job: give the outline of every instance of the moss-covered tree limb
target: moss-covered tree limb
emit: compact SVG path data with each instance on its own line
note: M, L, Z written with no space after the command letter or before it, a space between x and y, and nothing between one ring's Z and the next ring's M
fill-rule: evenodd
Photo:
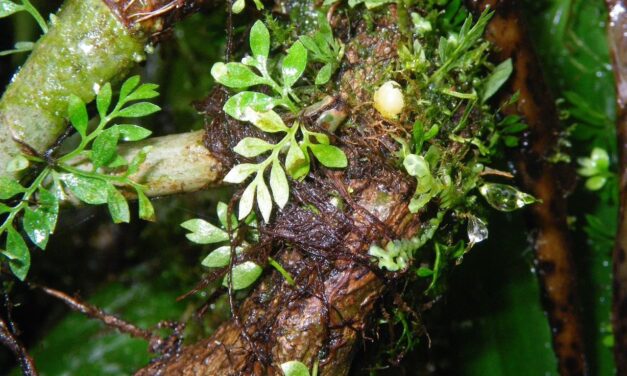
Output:
M150 151L137 173L130 176L133 181L142 184L145 188L144 193L150 197L187 193L196 191L221 184L221 180L224 173L222 165L208 150L205 146L205 132L200 130L195 132L185 133L152 138L137 142L122 144L119 149L120 155L128 161L132 160L134 156L146 147L150 147ZM77 160L73 162L80 169L90 170L93 165Z
M134 66L145 58L144 50L149 39L166 29L186 12L193 10L202 1L133 1L67 0L58 13L52 19L50 30L38 42L25 64L15 76L0 100L0 176L12 176L6 169L7 164L20 150L16 139L43 153L65 130L68 99L71 94L77 95L87 102L93 99L100 86L106 82L119 80Z
M608 25L608 39L612 53L617 95L617 128L619 160L619 167L620 207L616 240L613 256L613 296L612 317L615 342L614 351L618 375L627 374L627 15L626 11L627 5L624 0L606 0L610 18Z
M499 61L512 58L514 65L514 75L510 85L510 93L520 92L520 99L516 105L506 108L504 112L522 115L529 125L530 134L529 149L521 152L516 158L524 186L541 201L530 208L533 227L537 232L534 242L536 263L543 294L544 307L547 311L553 335L553 346L557 356L561 375L584 375L588 372L575 276L576 270L573 260L571 242L568 234L566 202L565 194L559 190L558 167L547 159L555 152L559 134L559 123L557 112L526 31L517 2L504 0L470 0L468 5L482 11L487 5L496 12L486 31L486 35L498 48L495 58Z

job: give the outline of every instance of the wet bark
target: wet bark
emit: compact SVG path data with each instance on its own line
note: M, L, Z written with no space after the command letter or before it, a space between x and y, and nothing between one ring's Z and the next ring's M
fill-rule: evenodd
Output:
M517 2L505 0L470 0L469 5L476 9L483 9L487 6L495 10L495 14L486 31L486 37L498 47L494 57L498 62L512 57L514 68L514 76L510 84L510 94L519 91L520 99L516 104L505 109L505 113L518 114L524 117L529 127L529 135L524 148L517 157L517 165L524 187L543 202L531 206L531 220L535 237L533 242L537 269L543 294L543 305L548 314L553 337L553 346L557 356L561 375L583 375L588 374L576 282L576 269L573 261L571 243L567 228L566 189L560 186L560 166L548 161L548 157L555 152L559 135L559 122L554 102L546 84L536 57L527 35Z
M615 77L617 97L617 140L619 156L619 171L620 205L617 236L613 256L613 295L612 318L615 342L614 351L618 375L627 374L627 208L627 80L627 4L622 0L606 0L610 17L608 25L608 39L611 51Z

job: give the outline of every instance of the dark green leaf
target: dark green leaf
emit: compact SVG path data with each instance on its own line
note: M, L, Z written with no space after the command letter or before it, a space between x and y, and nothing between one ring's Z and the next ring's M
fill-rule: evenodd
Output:
M246 88L252 86L266 83L266 80L256 74L248 67L240 63L217 63L212 66L211 73L216 81L230 88Z
M136 125L130 124L117 124L109 129L116 129L119 133L121 140L126 141L138 141L144 139L148 137L152 134L152 131L142 127Z
M423 123L418 120L413 124L412 132L414 147L416 153L419 153L422 149L425 134L424 130L424 126Z
M185 235L191 241L200 244L206 244L217 243L229 240L228 234L224 231L208 222L201 219L192 219L182 223L180 226L192 232Z
M508 79L511 75L513 70L513 66L511 58L499 64L487 79L484 85L481 96L481 102L484 103L497 92Z
M43 250L45 249L50 235L50 230L47 218L44 212L39 210L33 210L29 208L24 209L23 226L25 232L33 243Z
M267 58L269 53L270 43L270 36L268 30L262 21L257 20L251 29L250 34L250 45L252 52L255 57L261 56Z
M109 184L107 190L107 200L108 208L114 223L126 223L130 222L130 213L129 206L127 201L124 197L113 185Z
M137 190L138 199L139 207L139 217L144 220L149 221L156 221L156 218L154 208L151 202L145 194L141 190Z
M94 141L91 154L92 161L96 167L100 167L108 165L110 162L114 160L117 154L117 146L120 134L117 128L110 128L102 132Z
M7 238L6 245L7 249L3 253L9 260L9 264L10 268L16 277L21 280L24 281L29 270L30 266L30 252L25 242L20 234L10 225L7 230Z
M263 270L260 266L251 261L247 261L237 265L233 268L232 273L232 285L234 290L238 290L247 288L251 285L258 279L261 274ZM224 279L223 284L224 286L228 286L228 274Z
M65 185L77 198L86 203L94 205L103 204L107 202L107 191L108 183L103 180L79 175L65 173L67 174L60 174L59 177Z
M25 188L20 185L17 181L7 177L0 176L0 199L5 200L25 191Z
M306 68L307 62L307 50L300 41L297 41L288 49L287 54L283 60L281 72L282 72L283 83L285 87L292 87L301 76Z
M97 107L98 112L101 118L104 118L107 114L109 108L111 104L112 96L112 89L110 83L106 83L100 90L97 95L96 101Z
M84 102L80 98L75 95L70 95L68 106L68 115L71 123L81 136L83 137L86 135L88 123L88 115L86 107Z
M147 102L140 102L131 105L119 111L117 114L118 117L135 118L147 116L159 111L161 108L153 103Z
M325 166L331 168L343 168L347 166L347 160L346 156L342 150L337 147L331 145L313 144L309 146L317 160Z

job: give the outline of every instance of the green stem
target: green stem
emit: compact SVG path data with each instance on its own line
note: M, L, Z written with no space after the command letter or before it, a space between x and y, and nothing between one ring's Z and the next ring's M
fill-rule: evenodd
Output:
M0 234L6 230L9 225L11 225L17 214L23 210L29 201L32 196L39 187L45 178L47 177L51 170L49 167L46 167L31 184L23 194L21 199L19 203L11 209L11 211L8 216L0 227Z
M26 11L29 12L36 21L42 30L44 34L48 32L48 27L46 22L39 12L37 10L30 2L29 0L22 0L22 4Z

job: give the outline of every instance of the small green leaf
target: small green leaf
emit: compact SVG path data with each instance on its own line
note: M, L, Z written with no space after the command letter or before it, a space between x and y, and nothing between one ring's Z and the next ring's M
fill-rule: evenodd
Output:
M293 179L298 180L304 178L308 174L309 170L309 160L306 155L294 140L291 144L286 157L285 163L287 172Z
M345 153L339 148L335 146L330 145L316 144L312 144L309 146L313 154L320 163L327 167L332 168L343 168L347 166L348 162Z
M481 102L484 103L498 91L509 78L513 71L513 67L511 58L504 61L498 65L487 79L483 88L481 95Z
M289 361L281 364L281 369L285 376L310 376L309 370L304 364L299 361Z
M135 118L147 116L159 111L161 108L153 103L147 102L140 102L131 105L119 111L117 114L118 117L131 118Z
M211 70L211 74L216 81L225 86L232 88L246 88L248 87L266 83L267 81L263 78L255 74L250 68L243 64L233 62L225 64L220 62L214 64Z
M245 157L250 158L255 157L268 151L273 149L276 146L258 138L246 137L239 142L233 149L237 153Z
M265 94L256 92L245 91L237 94L229 98L223 108L226 113L237 120L246 121L246 109L249 108L257 112L264 112L272 110L276 104L276 100L273 98Z
M312 37L305 35L299 37L299 39L304 46L316 56L318 56L322 55L322 53L316 42Z
M153 133L149 130L140 126L135 125L131 124L119 124L111 127L110 129L116 129L119 133L121 140L126 141L138 141L144 139L148 137Z
M269 133L286 132L288 129L281 118L277 113L273 111L261 112L257 112L250 108L245 109L245 120L249 121L258 128L263 131Z
M107 191L107 202L109 211L111 216L114 223L126 223L130 222L130 212L128 203L124 196L112 185L109 183Z
M0 215L11 212L11 207L8 206L2 203L0 203Z
M139 207L139 217L144 220L153 222L157 220L156 219L154 208L151 202L141 189L138 189L137 192Z
M230 261L231 251L231 246L227 245L228 246L223 246L216 249L212 251L209 255L205 257L201 263L204 267L217 268L223 267L229 265Z
M238 290L247 288L251 285L259 278L263 271L263 269L258 265L251 261L247 261L232 268L232 286L234 290ZM226 288L228 285L228 275L224 279L223 284Z
M30 252L22 236L10 225L7 230L6 250L2 253L9 259L9 264L10 268L16 277L22 281L24 281L29 270L30 266Z
M424 157L413 154L410 154L404 159L403 164L406 170L410 175L415 177L422 178L430 175L430 171L429 166Z
M270 176L270 187L271 187L274 200L281 209L285 206L289 199L289 185L284 171L279 162L275 159L272 164Z
M255 57L259 57L260 56L266 58L268 57L270 45L270 35L268 30L262 21L257 20L251 29L250 34L250 45L252 52Z
M94 166L99 167L108 165L117 155L117 146L120 134L118 128L111 128L103 131L94 141L91 154L91 158Z
M138 172L141 166L145 161L149 152L152 150L152 146L145 146L137 153L131 161L125 175L128 176L132 175Z
M8 50L0 51L0 56L6 56L19 53L31 51L34 47L34 43L29 41L23 41L19 42L15 42L14 49L10 50Z
M318 85L322 85L327 83L330 79L333 73L333 68L334 68L333 64L329 63L327 63L320 69L316 76L315 80L315 84Z
M237 0L233 3L232 7L232 11L234 14L238 14L242 12L244 10L245 6L245 0Z
M141 100L151 99L160 95L156 90L160 86L156 84L148 83L147 84L143 84L129 95L126 99L126 101L130 101Z
M587 189L591 191L595 191L601 189L605 184L607 180L607 178L603 176L594 176L587 179L585 185Z
M247 217L252 210L255 194L257 182L256 180L253 180L247 187L244 191L240 199L238 209L238 219L241 220Z
M16 172L25 170L29 165L30 163L28 159L23 156L24 155L19 154L8 162L6 169L9 172Z
M245 163L236 166L231 169L223 179L224 182L229 183L237 184L241 183L247 179L251 174L257 172L260 167L256 164Z
M120 102L123 103L127 101L126 98L139 84L140 82L140 77L139 75L135 75L130 77L123 83L123 84L120 90L119 99Z
M86 203L94 205L103 204L107 202L108 195L107 194L108 183L104 180L87 177L75 174L60 174L59 178L65 185L77 198Z
M40 187L38 190L39 195L38 198L39 202L39 206L38 211L42 212L46 217L48 225L49 233L52 234L56 226L59 210L59 201L57 197L49 191L45 189Z
M228 234L221 229L202 219L192 219L182 223L180 226L192 232L185 235L192 242L200 244L208 244L217 243L229 240Z
M33 210L28 207L24 210L24 214L22 224L25 232L33 243L43 250L45 249L50 235L50 230L47 216L42 210Z
M68 108L68 113L70 121L72 125L78 132L83 138L86 135L88 123L88 115L85 103L78 96L74 95L70 95L69 99Z
M22 5L19 5L11 1L7 0L0 0L0 18L8 17L9 16L17 12L22 11L25 9Z
M7 177L0 176L0 199L5 200L25 191L25 188L20 185L17 181Z
M424 141L427 141L435 137L439 132L439 126L438 124L434 124L424 135Z
M266 223L269 223L273 205L272 201L272 197L268 188L264 180L259 180L257 187L257 204L261 212L263 218Z
M227 223L228 209L228 205L220 200L217 205L217 216L223 228L228 229L229 227ZM231 230L236 229L238 225L237 219L235 215L231 213L230 218L230 222Z
M112 89L110 83L106 83L105 85L101 87L97 95L96 101L97 109L101 119L106 117L109 108L111 104L112 96Z
M307 64L307 50L300 41L297 41L288 49L287 54L283 60L281 72L282 72L283 83L285 87L292 87L297 80L302 76Z
M435 273L429 268L425 267L421 267L416 271L417 276L422 277L428 277L433 275Z

